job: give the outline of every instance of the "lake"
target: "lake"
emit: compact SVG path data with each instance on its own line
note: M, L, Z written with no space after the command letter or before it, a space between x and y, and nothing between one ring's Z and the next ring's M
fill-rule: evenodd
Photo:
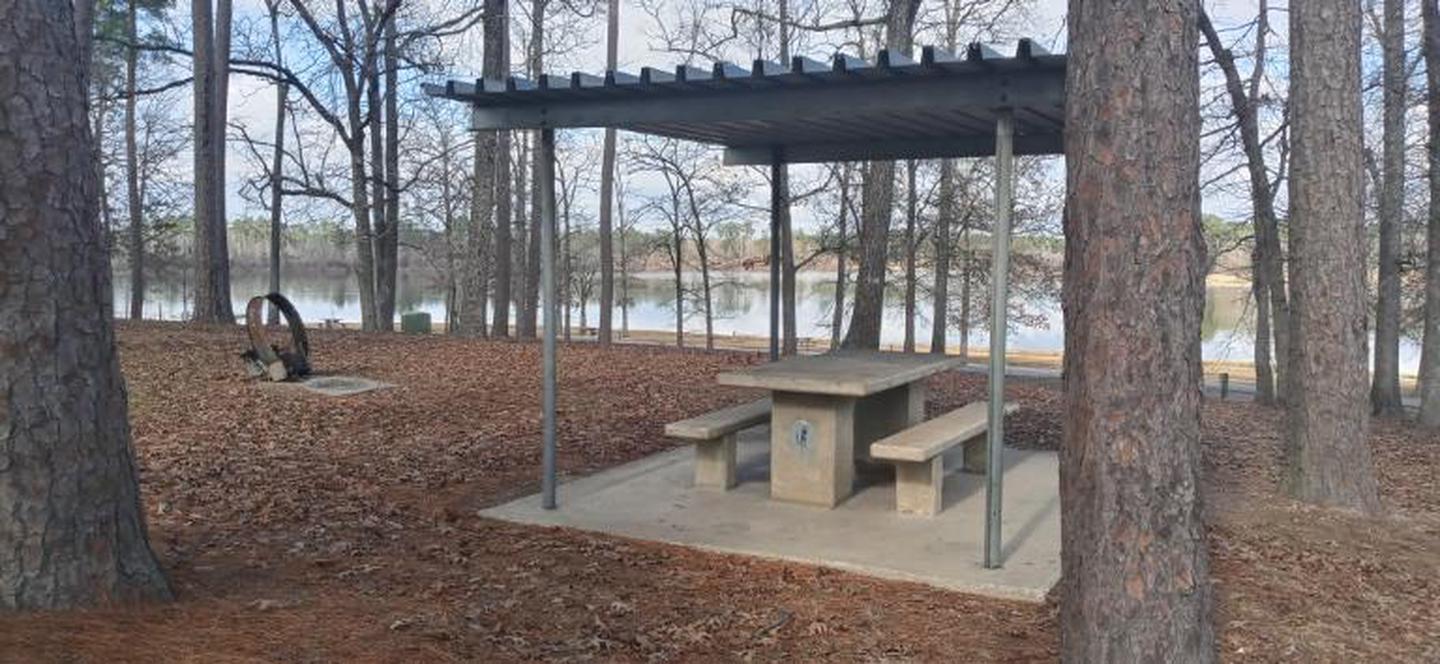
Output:
M1204 321L1202 327L1202 355L1205 360L1253 360L1252 310L1247 287L1213 286L1207 288ZM716 335L768 335L769 303L768 272L734 272L716 278L723 283L715 289ZM283 290L306 321L315 324L327 319L358 321L361 315L354 277L335 273L290 275L283 282ZM631 330L673 330L675 298L670 274L657 272L631 274L629 325ZM833 274L802 271L797 281L797 319L800 337L829 338L834 286ZM1031 320L1012 326L1007 342L1012 350L1062 351L1063 329L1059 301L1047 300L1025 302ZM445 320L446 309L443 283L430 272L406 271L400 274L397 309L402 313L427 311L436 322ZM189 296L185 284L178 280L151 282L145 310L146 318L177 320L187 316ZM262 272L241 271L231 275L235 312L242 316L248 298L267 291L268 280ZM903 342L903 310L893 306L887 313L881 341L897 345ZM1415 373L1419 359L1419 343L1402 338L1401 371ZM128 282L125 274L115 274L116 312L121 315L128 311ZM687 331L703 334L704 318L696 309L686 322ZM931 328L927 315L917 322L917 342L928 343ZM971 346L986 345L988 324L971 329ZM590 302L585 320L592 327L598 319L598 305ZM686 275L686 280L698 290L699 273ZM951 328L948 343L959 344L959 333ZM920 312L929 311L928 296L921 296ZM582 323L578 308L572 314L572 326ZM617 310L614 322L618 330L621 316ZM899 302L898 292L890 299Z

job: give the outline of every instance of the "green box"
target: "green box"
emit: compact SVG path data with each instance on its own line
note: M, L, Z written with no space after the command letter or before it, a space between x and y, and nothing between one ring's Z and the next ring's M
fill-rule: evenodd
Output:
M403 333L412 334L430 334L432 330L431 314L423 312L403 314L401 317L401 329Z

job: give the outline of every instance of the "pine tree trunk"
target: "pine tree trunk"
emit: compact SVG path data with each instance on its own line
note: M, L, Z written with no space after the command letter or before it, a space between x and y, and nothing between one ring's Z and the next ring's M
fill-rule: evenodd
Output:
M948 286L950 266L951 243L950 230L955 218L956 205L954 179L954 162L950 160L942 160L941 167L938 207L934 244L935 255L931 343L930 352L936 354L946 354L946 321L948 314Z
M1211 662L1216 660L1206 545L1198 487L1201 395L1200 332L1204 306L1205 246L1200 225L1197 0L1129 0L1101 3L1070 0L1066 154L1085 156L1068 159L1064 285L1065 364L1064 437L1061 455L1062 558L1061 655L1068 662Z
M376 184L383 196L384 231L380 237L381 259L377 287L379 328L384 331L394 331L397 302L398 255L400 230L399 185L400 118L398 108L398 73L400 68L395 17L392 13L385 22L383 40L384 86L383 103L384 124L383 171L377 163L377 171L384 174Z
M1420 425L1440 429L1440 3L1435 0L1422 0L1424 58L1426 62L1427 118L1430 139L1427 146L1429 168L1428 179L1430 198L1427 228L1427 248L1424 311L1424 327L1420 373Z
M512 239L509 221L508 179L509 143L505 132L481 132L490 155L486 161L494 168L483 174L488 178L484 186L489 189L490 195L483 212L494 224L486 224L493 232L495 244L490 265L493 272L493 319L489 333L494 337L509 337L509 309L512 281L511 247ZM508 72L509 27L507 0L485 0L483 27L483 75L490 80L503 79Z
M493 132L477 132L474 141L472 165L472 189L470 211L461 262L461 275L458 281L458 310L454 316L455 326L452 333L460 336L479 337L488 335L487 304L492 266L495 262L492 252L493 218L495 189L494 184L494 159L496 143Z
M281 292L281 270L283 205L283 182L286 109L289 85L282 82L276 86L276 110L270 178L269 292ZM280 0L268 0L267 5L276 65L283 63L283 50L279 25L279 14ZM280 311L273 305L268 308L268 324L277 326L280 322Z
M916 181L918 162L911 160L906 163L907 173L906 187L907 195L905 237L905 290L904 294L905 322L903 348L904 352L911 353L915 352L916 322L916 292L917 288L916 259L917 246L916 241L916 230L918 207Z
M231 5L229 0L192 0L194 90L194 165L195 192L194 215L195 233L194 248L196 280L193 316L196 321L211 323L234 323L234 316L230 296L227 230L225 212L225 133Z
M796 306L796 286L797 272L794 248L793 219L791 212L787 166L782 165L778 170L779 177L775 185L778 189L781 203L779 222L781 238L781 306L782 340L781 349L783 355L795 355L798 351L798 344Z
M385 248L386 238L390 235L385 210L386 206L383 101L383 93L381 73L378 69L380 59L372 56L369 60L366 110L369 135L370 208L372 231L370 238L371 251L374 258L373 269L369 275L375 298L374 316L365 331L393 331L393 293L387 292L385 274L390 268Z
M519 281L514 287L514 304L517 314L517 336L521 338L534 338L538 327L539 283L530 273L532 249L534 253L534 266L538 268L539 245L536 227L531 225L532 215L539 215L538 206L533 212L529 210L529 200L536 193L535 188L527 185L530 166L530 154L528 136L522 133L516 135L518 143L513 173L514 177L514 235L516 239L512 259L517 270L516 277Z
M597 341L602 345L609 345L612 341L612 317L614 302L613 214L615 191L616 146L616 130L608 127L604 132L600 192L600 206L598 223L600 275L599 318L597 329ZM607 51L606 66L609 71L617 68L619 28L619 0L609 0L607 7Z
M885 276L887 265L890 214L893 204L894 165L890 162L873 162L868 165L861 184L861 215L858 239L860 253L850 325L842 345L846 348L877 349L880 341L884 304Z
M97 170L87 111L86 60L76 55L87 52L89 30L79 31L71 2L20 0L0 3L0 48L12 62L24 62L26 75L9 77L5 96L0 96L0 133L7 147L0 151L0 197L8 210L0 216L0 244L0 283L18 286L0 289L0 414L0 561L0 610L53 609L170 597L170 589L149 545L127 415L127 401L112 328L110 266L100 226Z
M1373 412L1378 415L1399 416L1404 413L1399 376L1399 354L1401 303L1401 231L1404 200L1405 156L1405 119L1407 90L1404 31L1404 2L1400 0L1384 0L1383 67L1383 149L1379 220L1378 281L1375 328L1374 371L1370 395Z
M1359 4L1346 0L1309 0L1290 6L1291 67L1290 92L1292 163L1289 184L1290 217L1291 315L1287 433L1287 490L1299 500L1372 512L1380 509L1368 443L1367 356L1365 262L1366 247L1362 208L1363 194Z
M894 162L884 161L869 163L862 184L862 216L859 233L860 259L850 326L843 343L845 348L878 349L884 315L884 300L890 226L894 192ZM912 44L915 17L920 4L919 0L889 0L886 25L886 47L908 54Z
M781 273L782 277L781 292L782 354L787 356L798 354L798 339L796 289L797 274L794 243L793 218L787 165L781 164L777 171L779 177L771 185L777 189L780 204L779 219L782 254ZM790 63L790 35L789 0L778 0L778 13L779 61L787 67Z

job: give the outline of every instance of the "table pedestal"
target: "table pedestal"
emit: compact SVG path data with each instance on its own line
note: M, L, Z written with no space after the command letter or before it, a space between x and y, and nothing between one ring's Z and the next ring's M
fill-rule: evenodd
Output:
M832 508L849 496L853 489L856 459L867 459L870 443L923 421L926 391L923 382L919 381L861 398L777 391L772 394L771 438L771 498L778 500Z

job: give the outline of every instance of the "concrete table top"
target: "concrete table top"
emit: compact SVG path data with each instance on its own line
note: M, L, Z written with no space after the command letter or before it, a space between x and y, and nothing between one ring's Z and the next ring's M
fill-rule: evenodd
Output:
M716 379L721 385L765 389L773 391L857 397L864 397L923 379L936 373L962 366L963 362L958 358L926 354L887 353L870 351L844 351L825 355L797 356L747 369L719 374Z

